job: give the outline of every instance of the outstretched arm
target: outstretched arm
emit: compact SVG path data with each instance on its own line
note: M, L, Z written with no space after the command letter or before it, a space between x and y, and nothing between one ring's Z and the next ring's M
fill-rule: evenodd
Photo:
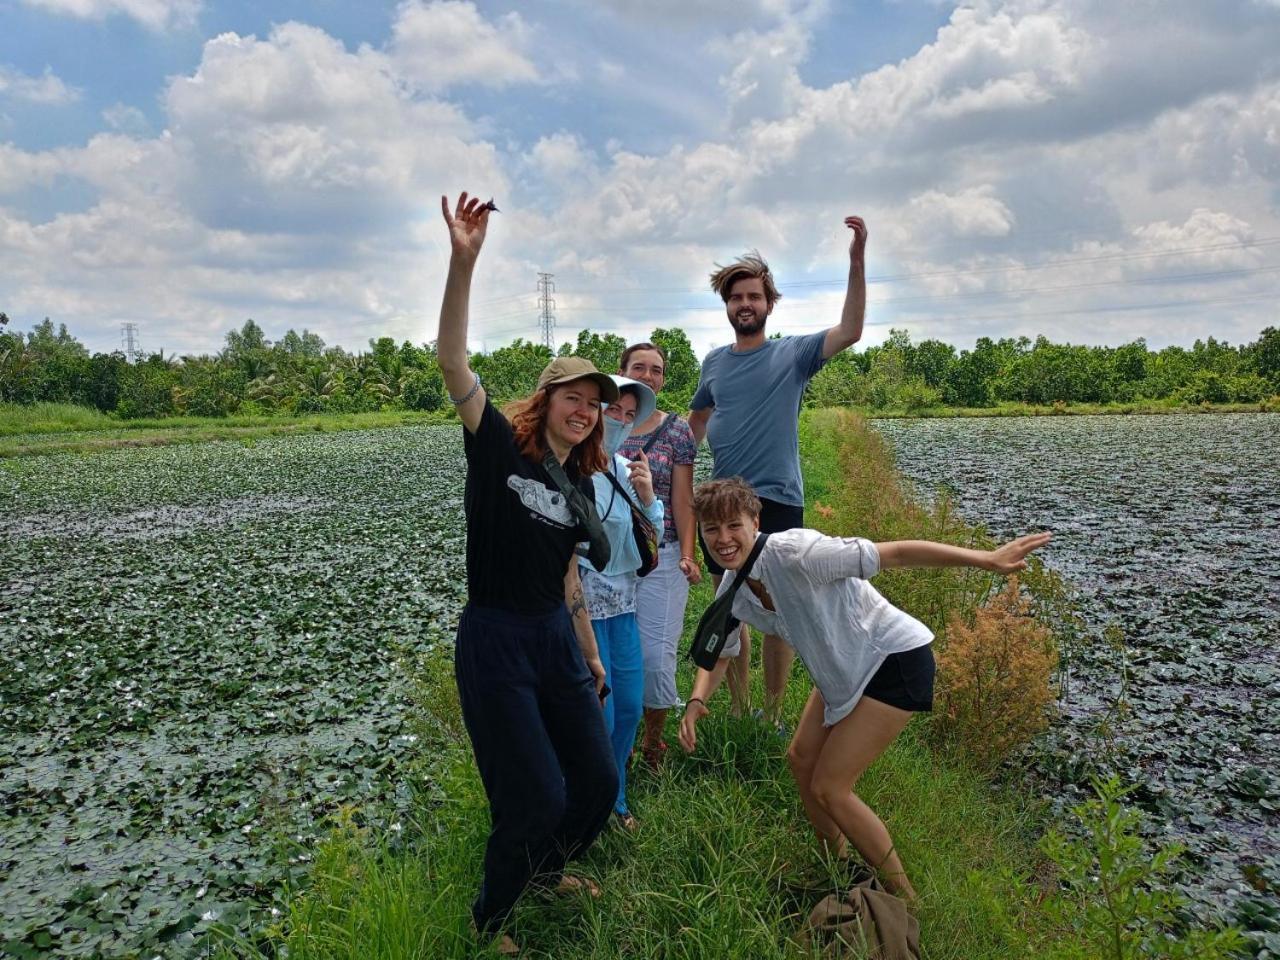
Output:
M849 247L850 263L847 288L840 323L827 330L823 346L822 357L826 360L855 343L861 338L865 315L866 300L865 249L867 237L867 229L862 217L850 216L845 218L845 225L853 231L853 238Z
M437 344L437 356L448 394L453 398L467 397L465 402L457 405L458 414L466 428L473 433L477 429L484 409L485 395L483 388L473 390L477 383L476 376L469 366L466 349L470 287L476 259L484 241L490 210L489 206L464 192L459 195L455 210L450 212L447 196L441 198L443 215L450 232L451 254L441 310Z
M880 556L880 569L896 567L939 567L970 566L1002 574L1013 573L1027 568L1026 555L1047 544L1053 536L1047 532L1024 536L1009 542L993 550L976 550L928 541L913 540L878 543L876 548Z

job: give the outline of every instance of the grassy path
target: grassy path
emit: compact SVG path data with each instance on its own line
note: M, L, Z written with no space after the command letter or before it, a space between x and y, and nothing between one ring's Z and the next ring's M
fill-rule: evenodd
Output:
M528 897L518 910L514 932L529 958L791 958L817 956L792 939L812 905L847 882L849 868L823 861L808 829L786 767L783 740L754 722L727 717L727 694L721 692L701 730L696 756L676 755L672 717L672 758L657 777L639 769L632 777L631 799L642 828L634 835L608 833L581 865L605 887L603 899L547 902ZM420 806L420 821L395 839L370 835L347 823L318 854L310 890L298 898L275 932L291 958L459 958L482 955L468 931L468 909L479 875L488 812L458 713L447 650L421 661L418 681L422 751L447 799ZM926 742L927 720L918 720L863 779L859 791L886 821L923 897L919 913L925 957L951 960L1010 957L1026 946L1074 939L1070 931L1059 931L1027 892L1043 869L1033 843L1039 827L1036 805L1013 790L998 788L966 766L939 753ZM890 519L909 507L897 488L868 492L866 478L849 475L847 422L821 413L807 418L803 450L811 500L829 506L854 497L869 511L880 501ZM789 687L786 714L793 724L809 688L798 668ZM687 618L694 621L711 595L704 586L692 598ZM688 690L687 666L681 665L680 689ZM888 477L893 469L887 462L875 468Z

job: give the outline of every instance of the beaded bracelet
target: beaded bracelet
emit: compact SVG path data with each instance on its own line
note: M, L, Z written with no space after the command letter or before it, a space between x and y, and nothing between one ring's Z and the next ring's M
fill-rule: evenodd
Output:
M472 388L468 391L466 395L459 399L449 395L449 400L453 405L458 406L464 404L475 396L481 385L481 380L478 374L473 371L474 381Z

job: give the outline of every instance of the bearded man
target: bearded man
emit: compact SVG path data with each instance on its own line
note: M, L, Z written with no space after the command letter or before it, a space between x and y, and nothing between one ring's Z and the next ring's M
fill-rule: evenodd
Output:
M805 387L828 359L858 341L862 335L866 298L865 267L866 225L860 216L848 216L843 223L853 231L847 289L839 324L814 334L767 339L765 325L780 296L767 263L755 252L717 269L710 278L712 288L722 299L736 339L732 345L713 349L703 360L699 385L693 397L688 422L698 444L706 437L714 459L714 479L739 476L752 486L761 500L760 531L772 532L804 527L804 496L798 442L798 416ZM764 720L778 726L783 697L795 652L778 637L765 635L762 652L765 686ZM750 638L745 623L742 629L741 652L728 670L733 715L742 715L749 707ZM725 571L704 541L702 552L717 587Z

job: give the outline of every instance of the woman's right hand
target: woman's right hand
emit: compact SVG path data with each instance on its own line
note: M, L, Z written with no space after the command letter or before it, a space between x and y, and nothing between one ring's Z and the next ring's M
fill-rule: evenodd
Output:
M696 725L699 720L709 714L709 710L702 701L698 699L689 701L686 705L680 726L679 741L683 749L688 753L692 753L696 746Z
M469 263L474 263L484 242L490 210L489 206L475 197L468 199L468 194L464 191L459 196L454 213L450 213L447 196L442 196L442 213L450 231L451 245L453 257Z

